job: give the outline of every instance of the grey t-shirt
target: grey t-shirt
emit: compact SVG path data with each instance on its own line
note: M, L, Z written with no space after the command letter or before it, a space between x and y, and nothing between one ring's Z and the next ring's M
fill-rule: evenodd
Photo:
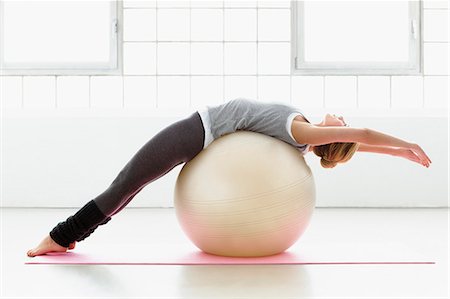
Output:
M208 106L206 111L200 112L204 124L206 136L204 148L208 145L215 139L227 134L240 130L251 131L261 133L284 141L292 145L304 154L308 151L309 146L306 144L300 144L295 141L290 131L290 126L295 115L303 115L299 110L288 105L277 103L264 103L244 98L237 98L224 104L212 107ZM208 139L209 134L211 135Z

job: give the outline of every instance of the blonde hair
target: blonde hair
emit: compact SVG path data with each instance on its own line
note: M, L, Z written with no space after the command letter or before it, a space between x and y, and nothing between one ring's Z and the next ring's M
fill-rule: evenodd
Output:
M313 151L315 154L321 158L320 162L323 168L331 168L335 167L338 163L342 163L346 162L351 159L353 155L357 150L359 146L359 143L346 143L336 142L338 143L333 143L316 146L314 146Z

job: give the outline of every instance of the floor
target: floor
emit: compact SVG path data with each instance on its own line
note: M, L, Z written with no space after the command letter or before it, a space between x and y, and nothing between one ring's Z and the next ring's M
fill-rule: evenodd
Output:
M25 252L34 245L58 222L76 211L72 209L24 209L2 208L1 213L2 222L1 239L1 298L94 298L240 298L449 298L448 246L449 234L448 225L449 209L317 209L308 229L299 242L310 244L318 241L333 250L333 244L356 241L382 245L394 241L399 242L419 252L437 263L432 265L311 265L193 266L43 265L25 265ZM84 249L103 247L106 251L113 246L126 243L137 247L154 242L187 242L177 223L173 209L135 209L123 210L107 225L100 228L87 240L77 245Z

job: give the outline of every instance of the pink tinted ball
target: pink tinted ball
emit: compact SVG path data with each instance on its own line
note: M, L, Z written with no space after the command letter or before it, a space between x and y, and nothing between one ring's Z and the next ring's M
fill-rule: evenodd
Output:
M238 257L251 257L266 256L281 253L294 244L306 229L313 213L315 202L315 186L312 172L299 151L292 146L277 139L258 133L242 131L227 135L216 140L183 167L177 179L175 190L175 207L177 217L182 228L191 241L204 252L216 255Z

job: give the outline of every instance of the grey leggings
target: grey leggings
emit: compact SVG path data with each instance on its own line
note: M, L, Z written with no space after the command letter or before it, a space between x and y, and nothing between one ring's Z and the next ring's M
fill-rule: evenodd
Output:
M166 174L176 166L189 161L195 157L203 148L205 135L203 124L198 112L196 112L189 117L172 124L161 131L146 143L131 159L120 172L108 188L101 194L96 197L94 201L98 207L105 216L111 216L117 213L121 210L132 200L134 196L148 184Z

